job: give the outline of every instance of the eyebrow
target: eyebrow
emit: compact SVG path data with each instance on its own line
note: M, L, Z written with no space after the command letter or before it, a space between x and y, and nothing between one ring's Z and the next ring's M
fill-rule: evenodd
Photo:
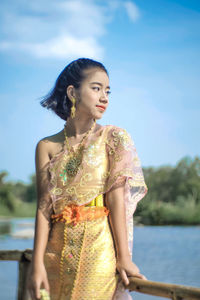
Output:
M97 84L101 86L104 86L99 82L91 82L91 84ZM110 86L105 87L109 89L110 89Z

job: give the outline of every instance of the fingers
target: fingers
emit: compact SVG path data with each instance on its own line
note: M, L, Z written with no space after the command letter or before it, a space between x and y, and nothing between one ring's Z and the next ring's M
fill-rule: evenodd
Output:
M141 273L137 273L131 276L136 277L140 279L144 279L144 275L140 274Z
M120 273L122 280L126 286L127 285L129 284L129 280L125 271L123 270L121 270Z
M34 289L30 289L29 292L31 296L31 299L34 300L40 299L41 296L39 291L39 295L38 292Z
M35 286L35 297L36 299L40 299L41 298L40 289L40 285L36 285L38 286Z
M129 284L129 279L125 270L122 269L120 272L121 278L124 284L127 285ZM147 278L142 274L138 273L134 273L134 274L129 275L129 277L135 277L143 280L147 280Z
M47 277L44 281L44 289L49 293L50 293L50 289L48 280Z
M29 290L30 296L31 294L31 299L34 300L39 299L41 298L40 291L40 285L37 285L36 283L34 284L28 288Z
M50 294L50 290L49 283L47 277L46 277L41 281L37 281L33 280L33 281L29 283L28 288L30 295L32 300L37 300L41 299L41 288L43 285L43 289L48 295Z
M147 280L147 279L143 274L137 273L139 274L135 274L131 276L136 277L140 279Z

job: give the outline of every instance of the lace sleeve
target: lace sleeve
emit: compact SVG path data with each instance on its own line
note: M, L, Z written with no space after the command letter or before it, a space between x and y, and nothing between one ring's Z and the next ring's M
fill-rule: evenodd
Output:
M145 183L140 161L138 157L136 149L132 140L130 136L126 130L117 127L113 127L108 134L107 145L107 149L109 161L109 176L107 180L107 192L120 186L124 186L124 198L126 210L126 219L128 230L129 250L132 255L133 228L133 215L136 208L138 202L143 198L147 191L147 187Z

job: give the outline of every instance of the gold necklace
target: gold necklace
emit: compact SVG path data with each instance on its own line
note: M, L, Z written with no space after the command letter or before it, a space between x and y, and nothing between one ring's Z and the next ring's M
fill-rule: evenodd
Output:
M70 147L66 131L66 124L64 128L64 133L65 137L66 145L69 155L69 159L65 167L65 174L66 172L69 177L74 177L77 173L81 164L84 146L83 143L84 141L89 135L92 131L95 126L96 122L96 119L93 124L83 137L77 149L78 150L74 150L72 146Z

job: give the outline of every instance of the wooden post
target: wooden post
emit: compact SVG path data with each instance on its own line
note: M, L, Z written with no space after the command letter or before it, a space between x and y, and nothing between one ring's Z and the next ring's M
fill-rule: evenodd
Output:
M30 266L30 261L28 260L27 259L24 254L23 254L20 261L19 260L18 273L18 300L26 300L27 298L27 291L26 287L27 283L27 278L28 270Z
M30 264L32 256L32 250L28 249L26 249L22 254L19 261L18 270L18 300L26 300L28 299L27 290L27 276L30 268Z
M172 298L172 300L183 300L183 298L179 296L178 297L175 293Z

